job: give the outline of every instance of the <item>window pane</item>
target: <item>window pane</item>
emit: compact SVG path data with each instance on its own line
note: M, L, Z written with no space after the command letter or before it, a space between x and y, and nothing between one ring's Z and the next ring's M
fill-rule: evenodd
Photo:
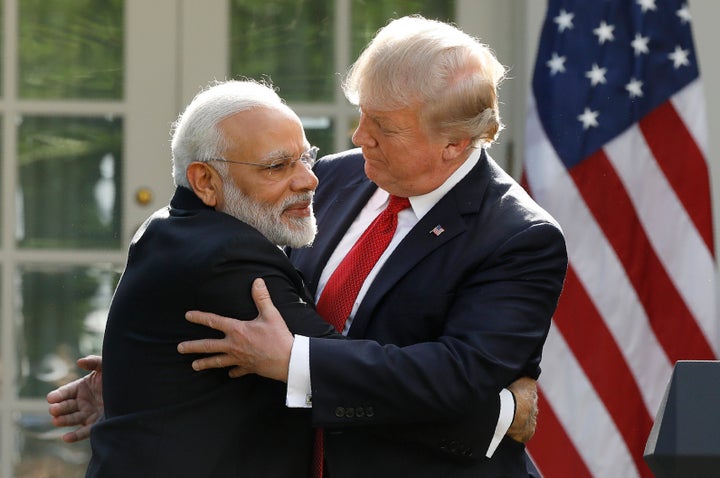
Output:
M356 59L362 50L380 28L387 24L390 19L412 14L420 14L428 18L446 21L454 21L455 0L384 0L380 2L369 0L352 0L351 16L352 20L352 62Z
M19 445L19 461L14 464L14 476L19 478L23 477L64 478L84 478L91 453L89 439L80 443L68 444L63 443L60 439L61 434L71 429L57 429L51 423L49 414L38 414L24 413L16 418L15 427L16 441Z
M19 127L19 176L17 241L20 247L31 248L116 248L120 247L122 177L121 170L122 120L116 118L40 117L24 117Z
M303 116L301 119L306 136L311 145L317 146L320 150L317 157L321 157L334 152L333 133L333 122L331 118L326 116L314 117L307 117Z
M17 331L16 362L20 368L17 376L19 397L43 398L51 390L86 373L76 367L75 362L78 357L100 353L108 309L120 272L109 266L81 266L33 264L20 267L17 272L15 303Z
M22 0L19 4L19 93L21 98L39 98L66 99L71 98L94 99L121 99L123 95L123 0L75 0L71 2L52 2L45 0Z
M330 0L266 0L262 2L255 0L231 0L231 62L230 71L233 78L246 77L257 79L269 77L278 88L280 96L289 101L332 101L335 87L333 57L333 18L334 2Z

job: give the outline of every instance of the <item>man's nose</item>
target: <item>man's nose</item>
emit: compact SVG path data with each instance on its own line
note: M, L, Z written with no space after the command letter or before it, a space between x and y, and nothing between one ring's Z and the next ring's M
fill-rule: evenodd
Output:
M352 141L355 146L362 147L362 146L373 147L377 145L377 143L369 132L366 121L361 115L358 125L355 130L352 136Z
M291 182L291 187L296 190L315 190L319 182L317 177L311 169L301 162L297 162L294 166L293 176Z

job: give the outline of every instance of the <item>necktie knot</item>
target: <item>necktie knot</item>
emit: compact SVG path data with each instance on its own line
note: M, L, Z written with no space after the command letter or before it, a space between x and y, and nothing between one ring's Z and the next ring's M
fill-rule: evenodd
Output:
M391 214L396 214L405 209L410 207L410 203L408 197L399 197L394 195L390 195L389 203L386 209L387 212Z

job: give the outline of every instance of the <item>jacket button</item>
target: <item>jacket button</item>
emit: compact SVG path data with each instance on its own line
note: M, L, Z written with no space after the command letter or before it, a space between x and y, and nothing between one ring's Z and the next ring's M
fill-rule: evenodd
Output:
M345 411L345 417L348 418L352 418L355 416L354 409L352 408L346 408Z
M369 406L365 408L365 413L366 417L370 418L374 417L374 408L371 406Z
M337 407L335 410L335 416L339 418L345 417L344 416L344 408L342 407Z
M355 410L355 416L359 418L361 418L365 416L365 412L364 408L360 407L357 407Z

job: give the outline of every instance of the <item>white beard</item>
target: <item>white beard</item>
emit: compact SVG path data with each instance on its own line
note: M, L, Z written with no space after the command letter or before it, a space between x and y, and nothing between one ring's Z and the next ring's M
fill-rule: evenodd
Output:
M275 206L262 203L254 200L243 193L231 178L223 177L224 206L221 211L234 217L248 224L256 229L272 242L280 246L288 246L294 248L304 247L312 243L317 231L316 220L311 206L311 214L307 217L295 217L283 218L282 213L291 204L302 201L312 201L313 193L309 192L289 197L281 204Z

